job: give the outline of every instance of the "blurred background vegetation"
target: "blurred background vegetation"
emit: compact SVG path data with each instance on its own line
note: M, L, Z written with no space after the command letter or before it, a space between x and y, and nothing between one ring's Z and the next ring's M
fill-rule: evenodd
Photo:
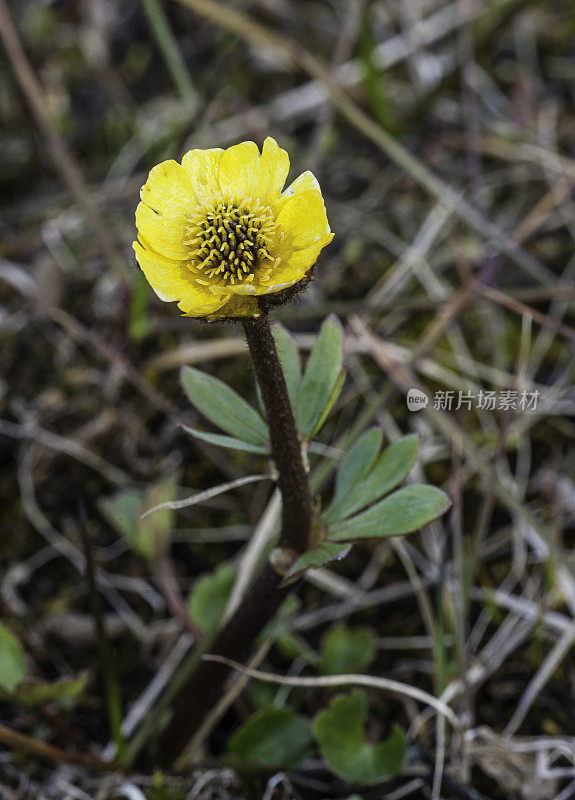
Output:
M131 248L138 191L152 165L196 147L213 147L273 135L291 155L292 178L310 167L321 182L335 241L322 255L311 287L278 314L305 358L327 313L335 312L344 324L348 382L311 460L329 498L333 462L350 444L350 434L377 423L391 442L402 433L420 433L420 459L411 476L443 487L454 500L449 516L403 541L357 547L345 563L309 574L262 666L292 676L364 671L384 675L443 696L464 720L461 732L449 732L407 698L370 691L369 733L378 740L396 725L409 732L410 750L401 774L361 797L575 799L575 590L573 549L575 512L574 357L575 10L571 0L250 0L228 4L194 0L0 0L0 343L0 620L25 653L25 674L47 683L86 672L82 685L30 705L15 697L0 698L1 724L60 751L108 754L110 695L130 742L186 653L187 636L166 608L161 582L138 550L138 514L172 492L182 497L266 469L265 458L220 450L188 438L177 423L207 427L186 404L177 373L185 363L212 373L256 403L254 382L243 340L234 325L209 325L179 317L175 306L158 302L137 269ZM66 765L0 735L0 795L7 798L348 797L354 787L327 771L316 754L295 768L245 779L220 762L230 734L258 708L290 704L310 719L329 702L326 689L281 689L253 681L210 732L186 778L98 777L85 766ZM248 541L262 517L271 527L278 508L269 482L256 482L173 515L174 568L182 595L198 607L224 605L235 578L250 569ZM539 392L535 411L458 403L458 396L482 391ZM85 566L91 554L111 653L104 660ZM404 398L411 387L432 397L425 410L411 413ZM435 409L433 394L454 391L452 409ZM356 656L333 664L334 639Z

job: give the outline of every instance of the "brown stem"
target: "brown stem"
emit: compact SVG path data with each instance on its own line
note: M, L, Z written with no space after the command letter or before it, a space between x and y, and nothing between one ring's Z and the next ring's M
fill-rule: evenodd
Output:
M279 546L288 550L302 552L306 551L312 520L312 507L307 478L302 459L301 449L284 379L267 316L243 322L245 331L267 413L272 455L279 474L278 482L282 495L283 512ZM267 562L247 592L240 605L209 648L210 653L238 661L243 661L251 649L256 638L276 613L289 590L279 588L280 574ZM161 765L169 765L183 750L221 694L224 683L230 673L230 667L224 664L201 661L196 670L175 699L173 718L160 738L158 745L158 756Z
M282 524L279 546L304 553L308 546L308 539L312 518L312 507L308 481L302 459L301 447L284 377L277 354L267 315L247 320L243 324L267 414L272 456L279 474L278 484L282 494Z
M224 684L230 673L230 668L224 664L200 661L198 667L174 701L174 713L170 723L159 739L157 756L160 766L168 767L182 752L222 693ZM277 588L280 578L270 564L266 564L249 589L241 604L209 648L210 653L225 656L237 661L244 661L255 640L267 623L276 613L289 590Z

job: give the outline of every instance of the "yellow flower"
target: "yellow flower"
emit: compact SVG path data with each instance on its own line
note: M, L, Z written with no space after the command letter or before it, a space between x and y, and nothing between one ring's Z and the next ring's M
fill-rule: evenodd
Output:
M282 193L289 168L289 155L271 138L266 138L261 155L255 142L243 142L227 149L191 150L183 157L181 165L173 160L163 162L152 169L141 191L141 200L136 211L138 239L133 245L138 262L155 292L163 301L176 301L186 316L241 316L257 314L257 296L276 293L301 282L315 262L321 250L332 237L319 184L311 172L304 172Z

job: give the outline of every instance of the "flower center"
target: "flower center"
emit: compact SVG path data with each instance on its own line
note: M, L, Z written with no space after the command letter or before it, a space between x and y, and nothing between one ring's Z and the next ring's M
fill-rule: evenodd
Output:
M195 213L188 226L188 243L192 249L190 265L194 271L202 272L207 280L197 280L201 283L222 285L253 282L257 273L260 283L268 280L275 262L269 250L277 233L271 209L258 201L249 203L223 202L205 208Z

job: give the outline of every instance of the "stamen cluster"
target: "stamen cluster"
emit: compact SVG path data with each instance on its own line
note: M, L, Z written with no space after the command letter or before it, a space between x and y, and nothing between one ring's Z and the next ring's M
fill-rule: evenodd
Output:
M223 202L203 209L195 213L189 224L187 242L192 249L190 265L194 271L202 272L207 280L197 279L200 284L219 284L252 283L257 272L260 283L269 280L275 261L269 251L276 233L273 214L270 208L250 199L243 203Z

